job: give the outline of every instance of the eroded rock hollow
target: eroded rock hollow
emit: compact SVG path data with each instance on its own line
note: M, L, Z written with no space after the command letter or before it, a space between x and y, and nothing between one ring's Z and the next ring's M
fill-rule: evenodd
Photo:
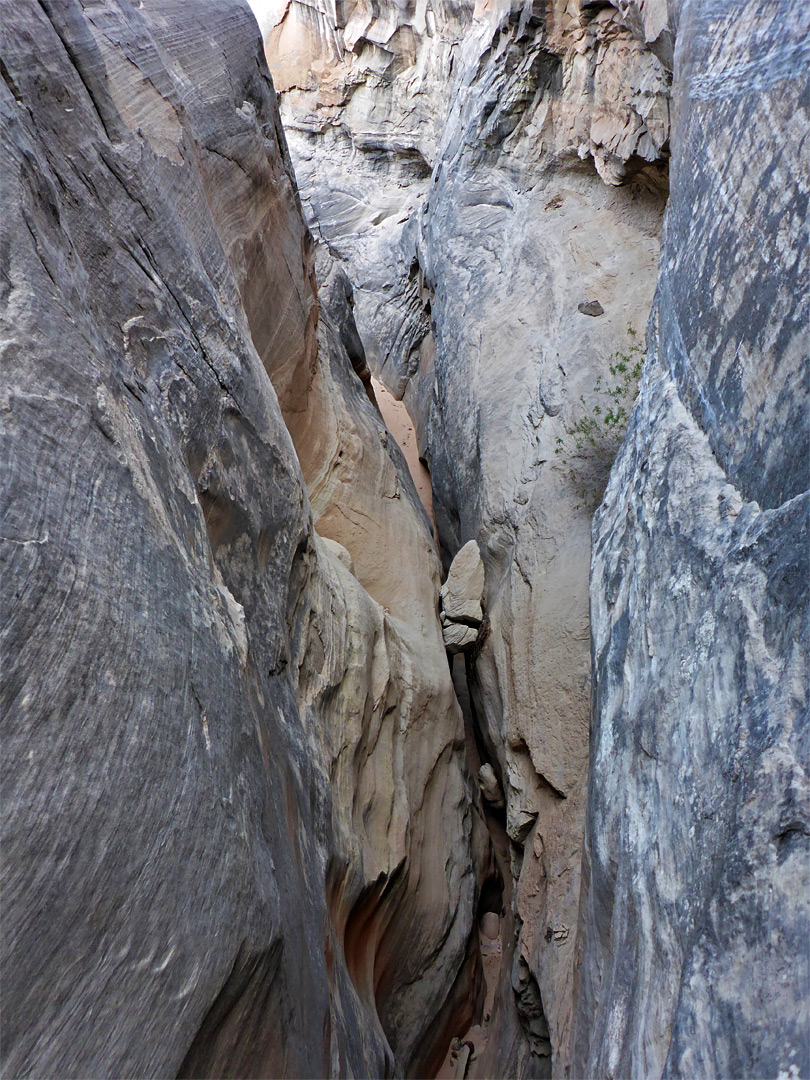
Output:
M435 3L238 0L14 0L0 18L2 484L2 1075L12 1077L790 1077L810 1073L808 613L810 17L799 0L445 0Z

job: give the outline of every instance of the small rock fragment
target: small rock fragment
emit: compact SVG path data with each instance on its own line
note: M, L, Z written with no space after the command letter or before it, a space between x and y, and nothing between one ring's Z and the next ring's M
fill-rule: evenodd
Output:
M347 548L339 542L327 537L323 537L320 539L330 555L335 558L349 570L353 574L355 574L355 569L353 559Z
M471 647L476 641L478 634L477 628L461 623L450 622L442 628L444 644L448 652L452 654L463 651Z
M504 797L492 765L486 762L479 770L478 775L479 786L483 796L493 807L500 808L504 807Z
M480 923L480 927L482 934L490 940L494 940L498 938L500 931L500 920L497 912L491 911L486 911L482 917Z
M578 311L583 314L594 317L600 316L604 313L604 309L598 300L593 299L591 300L578 303Z
M507 833L512 841L519 846L523 845L527 838L538 816L538 812L523 809L519 809L513 814L507 824Z

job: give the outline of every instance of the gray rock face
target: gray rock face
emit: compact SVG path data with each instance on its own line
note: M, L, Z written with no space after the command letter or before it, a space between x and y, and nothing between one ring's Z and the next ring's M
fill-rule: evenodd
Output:
M591 601L595 685L585 873L588 886L581 931L584 944L573 1076L803 1076L810 1072L808 1019L810 910L810 719L808 715L810 479L808 306L810 299L808 126L810 53L810 18L804 3L779 4L718 2L683 4L677 29L670 201L641 395L594 526Z
M3 792L2 1057L4 1075L433 1075L453 1034L470 1030L481 991L475 912L502 911L500 983L488 993L486 1032L463 1057L468 1076L799 1076L807 1071L808 783L808 174L806 155L810 21L800 4L667 2L355 8L283 3L265 24L284 60L281 82L308 200L332 253L315 264L254 22L239 5L173 0L134 6L28 1L8 6L2 18L2 354ZM669 134L668 77L677 33L672 191L642 394L595 525L591 600L595 685L584 897L577 937L588 727L587 574L591 501L610 465L609 452L556 453L605 392L596 389L650 304ZM463 589L446 583L444 635L438 618L440 570L428 523L401 456L369 400L369 373L352 303L378 373L408 402L433 479L444 554L471 560ZM469 744L495 851L494 867L463 758L465 737L443 646L468 648Z
M437 615L440 569L425 516L400 456L352 370L354 338L337 284L319 324L313 258L255 21L239 3L168 1L140 5L23 1L3 8L0 96L3 242L0 251L2 382L2 764L3 768L2 1069L4 1076L288 1076L421 1074L470 1010L474 971L466 954L476 912L470 780L463 768L461 715L452 688ZM375 552L388 534L398 538L400 557L385 576ZM336 501L352 522L334 524Z

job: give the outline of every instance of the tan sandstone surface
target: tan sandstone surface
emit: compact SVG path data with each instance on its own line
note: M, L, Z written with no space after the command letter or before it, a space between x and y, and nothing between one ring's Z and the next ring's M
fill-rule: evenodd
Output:
M563 1074L569 1055L587 766L590 668L588 614L590 522L618 442L600 437L597 446L577 447L576 425L596 407L606 411L617 353L637 359L653 292L666 181L669 123L666 5L551 0L538 4L348 5L255 2L283 116L310 226L352 278L357 322L374 375L405 403L415 423L419 455L430 468L437 528L445 567L465 542L478 541L486 570L483 629L459 623L445 625L445 645L466 652L472 723L489 791L482 786L506 895L508 878L513 930L504 936L504 999L486 1050L467 1064L469 1076Z

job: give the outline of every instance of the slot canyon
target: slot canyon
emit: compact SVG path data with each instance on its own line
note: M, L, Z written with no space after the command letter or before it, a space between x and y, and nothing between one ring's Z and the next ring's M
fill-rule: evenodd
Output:
M5 1078L437 1078L441 1080L802 1080L810 1071L810 10L799 0L0 0L0 354L2 361L0 752L2 763L0 1070Z

